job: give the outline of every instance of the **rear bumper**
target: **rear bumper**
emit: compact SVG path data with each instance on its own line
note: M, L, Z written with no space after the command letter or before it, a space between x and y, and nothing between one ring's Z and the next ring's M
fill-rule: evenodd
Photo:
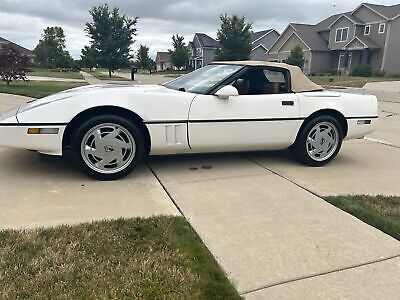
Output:
M347 120L348 124L348 132L346 138L347 139L355 139L362 138L376 130L379 124L379 119L376 117L372 118L359 118L349 119ZM370 124L363 124L364 121L370 121Z
M66 126L53 125L23 124L18 124L15 116L15 124L11 117L6 120L0 121L0 147L4 147L22 149L32 150L51 155L62 155L62 141L64 132ZM59 133L53 134L28 134L28 128L57 128Z

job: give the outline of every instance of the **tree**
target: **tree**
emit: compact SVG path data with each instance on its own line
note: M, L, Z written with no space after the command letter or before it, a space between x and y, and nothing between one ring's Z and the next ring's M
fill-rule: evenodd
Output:
M303 69L305 60L303 55L303 51L301 47L299 46L297 46L292 49L288 58L287 61L288 64L300 67L302 69Z
M44 29L44 33L42 34L42 38L34 50L35 58L36 61L40 66L48 68L54 68L59 67L64 68L69 67L73 60L70 55L65 49L65 35L63 29L60 27L56 26L54 27L48 27Z
M6 82L8 86L13 80L26 80L26 73L31 64L30 59L27 55L25 55L20 51L11 45L4 45L0 51L0 76L1 80Z
M95 67L97 66L97 53L96 49L92 46L84 46L84 47L81 51L81 65L90 69L91 70Z
M137 61L138 67L144 69L148 70L152 68L152 60L149 56L149 48L145 45L140 45L139 49L137 53Z
M173 50L169 50L171 57L171 61L172 65L179 69L186 67L188 63L189 58L188 49L184 41L184 37L177 34L172 36L172 44L174 49Z
M118 8L113 8L111 11L107 4L92 8L89 12L92 18L92 22L87 22L85 30L91 39L91 46L96 50L97 61L99 65L108 69L110 78L113 71L121 67L127 66L131 57L130 52L131 51L130 46L134 43L133 36L135 36L137 31L136 26L138 18L130 18L125 15L120 15Z
M225 14L220 16L221 26L217 33L217 38L219 42L218 47L216 51L216 56L217 60L248 60L250 56L251 50L251 33L250 31L252 27L252 23L246 23L244 16L240 17L236 15L233 15L230 17Z

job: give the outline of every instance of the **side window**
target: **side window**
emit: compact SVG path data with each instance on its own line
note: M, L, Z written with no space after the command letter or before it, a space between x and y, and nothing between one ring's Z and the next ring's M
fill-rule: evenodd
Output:
M289 91L288 80L288 76L286 71L274 70L268 69L264 69L263 73L267 79L267 82L264 87L264 92L267 94L277 94L286 93Z
M238 89L239 95L257 95L276 94L289 93L288 75L288 71L283 69L275 68L261 68L250 68L247 72L243 74L231 84Z

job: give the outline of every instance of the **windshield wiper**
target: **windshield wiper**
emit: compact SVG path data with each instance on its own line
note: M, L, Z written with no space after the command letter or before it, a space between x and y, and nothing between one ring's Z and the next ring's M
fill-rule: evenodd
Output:
M178 89L178 91L183 92L185 92L185 88L182 87Z

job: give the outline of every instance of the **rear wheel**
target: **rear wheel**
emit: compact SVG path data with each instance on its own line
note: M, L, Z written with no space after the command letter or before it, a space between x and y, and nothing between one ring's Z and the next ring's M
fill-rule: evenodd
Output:
M73 157L75 161L83 171L95 179L104 180L114 180L125 176L144 158L144 139L140 130L132 123L126 119L121 117L111 115L95 116L83 123L77 130L72 140L72 147Z
M319 116L307 123L299 134L294 145L290 149L291 152L295 159L307 165L317 167L325 165L335 158L340 150L342 144L343 136L342 128L337 120L330 116Z

